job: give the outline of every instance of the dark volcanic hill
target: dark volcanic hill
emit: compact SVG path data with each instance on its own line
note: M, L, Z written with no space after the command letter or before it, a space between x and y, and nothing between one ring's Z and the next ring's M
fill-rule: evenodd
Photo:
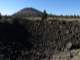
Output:
M22 9L16 13L12 15L14 16L18 16L21 17L19 16L24 17L32 17L41 16L42 14L42 12L34 8L26 8Z

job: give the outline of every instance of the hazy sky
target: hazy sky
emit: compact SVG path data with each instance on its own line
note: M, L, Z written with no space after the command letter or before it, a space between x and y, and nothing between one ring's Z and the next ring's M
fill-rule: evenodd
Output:
M72 14L75 15L73 14L80 15L80 0L0 0L0 11L3 15L8 14L9 14L9 15L14 13L18 11L23 8L28 7L32 7L42 11L45 9L48 13L55 14L60 14L58 15L62 14L67 15L65 14L70 15Z

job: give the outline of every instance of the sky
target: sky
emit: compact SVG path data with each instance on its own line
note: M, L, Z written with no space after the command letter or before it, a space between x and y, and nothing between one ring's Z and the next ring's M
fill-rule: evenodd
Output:
M45 10L50 14L63 15L75 15L73 14L78 15L80 15L80 0L0 0L0 11L2 15L11 15L15 13L21 9L29 7L32 7L37 9L41 11Z

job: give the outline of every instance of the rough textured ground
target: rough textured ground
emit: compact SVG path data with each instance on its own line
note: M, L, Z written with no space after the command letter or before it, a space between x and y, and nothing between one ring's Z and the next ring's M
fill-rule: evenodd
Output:
M69 52L65 52L61 52L60 55L58 52L59 56L62 56L61 57L61 59L64 59L62 60L67 59L72 59L70 55L70 53L69 53L71 50L79 49L80 47L80 23L77 21L64 21L55 20L51 21L35 21L37 22L33 21L33 23L29 23L31 24L26 26L29 27L27 28L31 30L28 31L32 31L33 35L32 34L33 38L33 41L32 39L33 43L34 47L33 46L34 50L32 50L33 60L49 60L50 58L50 56L54 55L55 56L54 53L54 52L59 51L63 51L67 50L65 51L69 50L70 51ZM60 57L58 57L58 54L56 57L57 59L58 60ZM53 60L55 59L55 58L54 56ZM30 27L27 26L32 26ZM35 51L37 52L34 52ZM68 55L69 54L69 57Z
M80 56L78 55L77 50L80 49L80 22L76 21L65 21L53 20L49 21L45 20L38 21L40 20L35 21L27 20L22 20L22 21L21 23L21 19L16 19L14 20L19 20L19 22L17 21L13 21L15 22L11 24L7 22L0 23L0 60L52 60L50 59L54 60L58 59L57 60L63 59L63 60L67 59L69 60L74 59ZM78 60L77 58L76 60Z
M59 54L55 54L49 59L52 60L80 60L80 49L75 50L68 51L62 52L57 53Z

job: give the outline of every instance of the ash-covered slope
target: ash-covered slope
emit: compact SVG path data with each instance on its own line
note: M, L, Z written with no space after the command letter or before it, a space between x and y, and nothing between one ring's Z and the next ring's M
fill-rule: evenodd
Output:
M13 15L13 16L26 17L34 17L41 16L43 13L40 11L34 8L24 8L22 9L16 13L14 14Z

